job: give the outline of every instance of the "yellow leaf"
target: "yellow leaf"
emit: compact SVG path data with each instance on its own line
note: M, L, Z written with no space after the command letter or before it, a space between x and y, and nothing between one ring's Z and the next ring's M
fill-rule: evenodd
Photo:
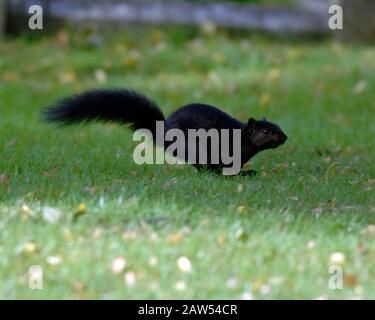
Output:
M245 211L245 207L243 206L239 206L238 205L237 210L239 213L243 213Z
M36 248L36 245L33 243L29 242L25 244L23 248L24 252L31 253L35 252Z
M263 93L260 98L260 105L263 107L265 107L269 106L270 102L270 98L271 98L269 93Z
M86 205L83 203L81 203L78 207L74 215L74 220L75 220L81 216L82 215L86 213Z
M77 80L76 76L74 72L69 70L63 70L59 75L59 79L60 83L64 84L67 83L72 83L76 81Z
M221 245L225 244L226 240L225 236L223 235L219 235L217 239L217 242Z
M267 76L267 80L272 83L277 82L275 81L279 80L281 74L280 70L276 68L272 68L268 73Z
M179 233L174 233L176 234L171 234L168 238L167 242L172 244L176 244L180 243L182 239L182 235Z
M137 64L139 62L140 58L140 53L138 51L134 50L132 51L131 51L129 55L125 58L124 63L126 66L133 66Z

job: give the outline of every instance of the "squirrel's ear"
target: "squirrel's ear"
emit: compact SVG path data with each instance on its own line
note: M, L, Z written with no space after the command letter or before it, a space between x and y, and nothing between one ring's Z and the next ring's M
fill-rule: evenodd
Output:
M266 117L263 117L262 119L263 121L267 121Z
M248 123L248 127L251 129L255 129L256 125L256 121L252 116L250 119L249 117Z

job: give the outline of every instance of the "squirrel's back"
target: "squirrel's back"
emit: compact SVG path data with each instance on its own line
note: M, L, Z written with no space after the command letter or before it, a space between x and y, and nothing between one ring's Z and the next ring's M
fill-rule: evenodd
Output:
M207 130L212 129L242 129L245 125L238 120L233 118L229 115L221 110L211 105L194 103L193 104L189 104L180 108L171 114L166 121L165 128L167 130L175 128L178 128L184 131L191 129L203 129Z

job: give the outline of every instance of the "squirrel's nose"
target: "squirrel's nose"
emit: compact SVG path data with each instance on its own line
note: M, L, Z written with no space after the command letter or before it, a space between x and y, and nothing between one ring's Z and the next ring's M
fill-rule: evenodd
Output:
M282 138L282 144L284 144L288 138L287 135L284 134Z

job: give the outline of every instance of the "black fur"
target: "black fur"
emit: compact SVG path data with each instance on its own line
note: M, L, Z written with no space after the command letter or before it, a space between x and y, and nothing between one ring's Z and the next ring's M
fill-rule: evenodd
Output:
M46 121L59 123L65 125L80 123L85 123L94 121L115 122L123 124L129 124L133 130L144 128L151 130L154 134L155 126L155 121L159 120L161 121L165 120L163 114L158 107L156 103L141 94L131 90L121 89L112 89L110 90L92 90L79 95L75 95L61 100L54 105L48 107L43 110L42 115Z
M188 129L229 129L231 133L235 129L241 129L241 167L245 164L249 159L259 152L268 149L276 148L287 141L287 137L279 127L265 119L257 121L252 117L245 123L238 121L216 107L203 104L189 104L177 110L166 120L156 103L141 94L131 90L122 89L100 90L90 91L64 99L43 110L43 116L45 120L66 125L78 123L84 123L94 121L110 121L129 125L134 130L145 128L150 130L155 137L155 121L165 121L165 131L177 128L183 131L186 138ZM207 165L194 164L197 169L205 168L219 173L225 165L220 160L220 164L210 164L209 156ZM163 147L169 147L167 141ZM252 170L251 175L256 172Z

